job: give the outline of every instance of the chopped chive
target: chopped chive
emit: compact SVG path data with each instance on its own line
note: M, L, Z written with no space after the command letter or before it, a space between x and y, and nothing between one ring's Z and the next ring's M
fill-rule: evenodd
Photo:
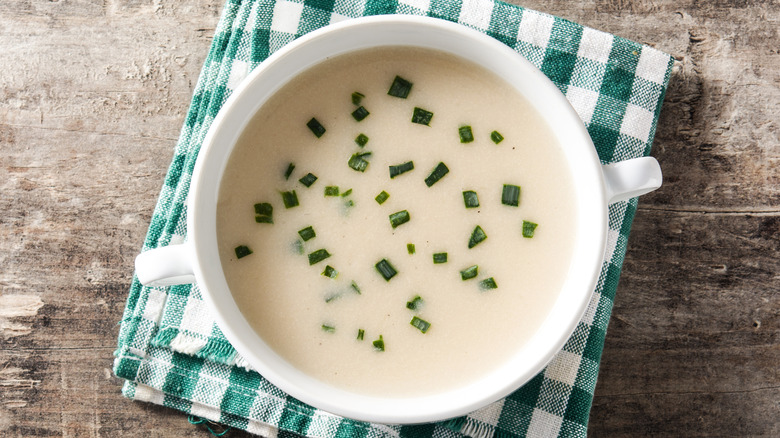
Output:
M470 249L483 241L487 239L487 236L483 229L478 225L473 231L471 235L469 240L468 247Z
M447 263L448 259L448 253L444 252L440 253L434 253L433 256L433 263L436 264L440 264Z
M407 210L403 210L389 215L389 219L392 227L394 229L403 224L409 222L410 216Z
M339 187L337 186L326 186L324 190L324 196L326 197L330 197L339 196Z
M326 332L331 333L335 332L335 327L330 325L324 324L322 324L321 327L322 330Z
M365 329L359 329L358 332L356 339L361 341L364 340Z
M281 192L282 199L284 204L287 209L295 207L299 205L298 197L295 190L291 191Z
M350 208L354 206L355 205L353 200L350 199L345 202L344 205L346 208Z
M266 223L273 224L273 220L272 216L273 210L273 206L269 203L259 203L254 205L255 215L255 219L257 223Z
M352 155L348 161L348 165L355 171L364 172L369 164L369 162L363 158L371 155L371 152L365 152L363 153L356 153Z
M494 131L491 132L490 137L492 141L496 144L500 144L499 143L504 140L504 138L499 132L494 130Z
M382 260L376 263L375 267L380 274L382 275L385 280L389 282L391 278L392 278L398 273L395 269L386 259L382 259Z
M415 311L420 309L424 302L422 298L418 295L411 300L406 303L406 308Z
M308 255L309 265L313 265L317 263L330 257L332 255L325 249L320 249L313 252Z
M474 135L473 137L472 127L468 125L464 125L466 126L460 126L458 130L460 138L460 142L463 143L470 143L474 141Z
M361 294L361 290L360 289L356 283L357 282L353 281L351 283L351 287L357 294Z
M355 120L359 122L366 118L370 113L363 106L359 106L356 110L352 112L352 115Z
M303 243L300 239L296 239L292 244L292 248L296 253L301 255L304 254L304 250Z
M491 277L480 281L479 286L480 290L485 290L496 289L497 285L493 277Z
M431 325L430 323L416 316L413 316L412 321L411 319L410 324L419 330L423 333L426 333L429 329Z
M286 180L290 179L289 178L292 174L295 168L296 167L294 163L289 163L284 175L285 179Z
M362 133L355 138L355 143L361 148L365 146L369 140L369 137Z
M415 254L416 251L415 244L411 243L408 243L407 246L407 250L409 255Z
M524 220L523 219L522 228L522 233L523 237L528 238L533 238L536 229L538 225L539 224Z
M474 191L463 191L463 196L465 208L476 208L480 206L477 193Z
M311 173L309 173L303 177L299 179L299 182L308 188L309 187L319 178L317 176Z
M360 105L361 101L366 96L359 92L353 92L351 96L352 102L355 105Z
M340 196L342 197L346 197L350 195L352 193L352 189L349 189L344 192L342 192Z
M442 162L440 162L425 180L426 186L430 187L437 182L446 175L449 171L446 165Z
M465 269L460 271L461 277L463 281L468 280L474 278L478 275L478 267L476 264Z
M412 120L411 118L412 123L420 124L423 125L430 126L430 122L433 116L433 113L415 106L413 113Z
M341 294L339 293L333 293L325 298L325 303L329 303L341 297Z
M517 207L519 204L519 200L521 189L519 186L507 184L504 183L502 193L502 204Z
M414 165L412 161L409 161L401 164L389 166L389 170L390 178L392 179L399 175L414 169Z
M325 269L324 270L321 274L321 275L334 279L338 276L338 271L329 265L326 265Z
M381 205L382 204L391 196L384 190L378 194L375 198L376 202Z
M313 117L308 123L307 121L307 125L317 138L320 138L327 131L317 119Z
M407 80L400 77L401 76L396 76L387 94L396 97L403 98L407 98L411 89L413 84Z
M383 352L385 351L385 346L382 334L381 336L380 334L378 339L372 342L372 344L375 350Z
M307 241L317 236L312 226L309 226L305 228L298 231L298 233L303 240L303 241Z
M240 245L235 248L235 254L238 260L239 259L240 259L253 253L253 252L248 246L244 245Z

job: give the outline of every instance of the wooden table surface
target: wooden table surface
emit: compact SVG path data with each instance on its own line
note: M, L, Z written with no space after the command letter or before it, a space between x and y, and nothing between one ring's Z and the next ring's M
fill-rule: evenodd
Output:
M0 437L60 436L209 436L202 427L189 425L185 416L172 410L124 399L111 369L119 321L131 279L134 257L139 250L223 2L200 0L3 0L0 4L0 304ZM671 52L676 62L653 149L665 173L664 187L640 200L608 334L589 426L591 436L780 436L780 32L780 5L777 0L588 0L579 2L531 0L522 4ZM227 436L247 436L235 430Z

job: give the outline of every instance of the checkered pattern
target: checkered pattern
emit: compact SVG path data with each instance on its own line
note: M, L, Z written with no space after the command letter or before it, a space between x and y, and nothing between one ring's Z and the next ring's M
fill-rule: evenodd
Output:
M607 253L592 301L573 335L547 368L524 386L506 398L469 415L442 423L402 427L357 422L322 412L293 399L250 370L214 324L195 284L162 288L146 288L133 281L121 326L114 373L127 380L122 392L131 399L149 401L266 436L298 434L315 437L397 437L585 436L601 353L637 199L610 205ZM144 250L182 242L186 234L186 201L193 167L204 135L224 101L247 74L272 53L299 36L333 22L366 15L387 14L427 15L461 23L484 32L516 50L544 72L566 96L585 123L603 163L648 155L673 62L669 56L654 49L558 18L493 0L228 0L199 80L144 245Z

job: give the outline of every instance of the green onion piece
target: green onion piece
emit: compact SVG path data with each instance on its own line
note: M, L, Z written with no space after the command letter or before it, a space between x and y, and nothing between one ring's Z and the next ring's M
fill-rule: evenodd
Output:
M352 193L352 189L348 189L348 190L340 194L341 197L346 197L350 195Z
M341 294L339 293L334 293L326 297L325 302L328 303L329 303L341 297ZM324 273L323 274L324 276Z
M415 244L411 243L408 243L407 246L407 250L409 255L415 254L416 251Z
M477 194L475 191L463 191L463 196L465 208L476 208L480 206Z
M298 231L298 233L303 240L303 241L307 241L317 236L312 226L309 226L305 228Z
M317 263L330 257L332 255L325 249L320 249L313 252L308 255L309 265L313 265Z
M361 294L361 290L360 289L356 283L357 282L353 281L351 283L351 287L357 294Z
M322 125L316 118L312 118L308 123L307 121L307 125L317 138L320 138L326 131L326 130Z
M324 270L321 274L321 275L334 279L338 276L338 271L329 265L326 265L325 269Z
M363 158L371 155L371 152L366 152L364 153L356 153L352 155L348 161L349 167L356 171L364 172L369 164L369 162Z
M396 76L387 94L396 97L403 98L407 98L411 89L413 84L407 80L400 77L401 76Z
M440 162L425 180L426 186L430 187L437 182L446 175L449 171L446 165L442 162Z
M308 188L309 187L319 178L317 176L311 173L309 173L303 177L299 179L299 182Z
M301 239L297 239L292 243L292 247L295 252L300 255L304 254L303 241L299 240Z
M273 224L273 220L272 216L273 210L273 206L269 203L259 203L254 205L255 215L255 219L257 223L266 223Z
M352 112L352 115L355 120L359 122L366 118L370 113L363 106L359 106L356 110Z
M361 148L365 146L369 140L369 137L362 133L355 138L355 143Z
M391 180L397 176L414 169L414 165L412 161L410 161L397 165L393 165L389 166L389 171Z
M420 309L424 302L422 298L418 295L411 300L406 303L406 308L415 311Z
M465 125L458 128L461 143L470 143L474 141L474 135L473 137L472 127L468 125Z
M248 246L244 245L240 245L235 248L235 254L238 260L239 259L240 259L253 253L253 252Z
M413 113L412 120L411 118L412 123L420 124L423 125L430 126L430 122L433 116L433 113L415 106Z
M431 325L430 323L416 316L413 316L412 320L410 322L411 325L418 329L423 333L426 333L429 329Z
M382 335L380 335L378 339L372 342L373 346L375 350L384 352L385 350L385 346Z
M282 199L284 204L287 209L295 207L299 205L299 202L295 190L291 191L281 192Z
M321 327L322 330L326 332L331 333L335 332L335 327L330 325L324 324L322 324Z
M354 201L350 199L351 200L347 200L344 204L346 208L350 208L354 206Z
M385 280L389 282L391 278L395 276L397 272L393 266L386 259L382 259L382 260L376 263L375 267L380 274L382 275Z
M355 105L360 105L361 101L366 96L359 92L353 92L351 96L352 102Z
M487 236L483 229L478 225L473 231L471 235L469 240L468 247L470 249L483 241L487 239Z
M460 271L461 277L463 281L468 280L474 278L478 275L478 267L476 264L465 269Z
M295 168L295 164L293 163L289 163L284 175L286 181L287 180L288 180Z
M436 264L440 264L447 263L448 259L448 253L444 252L440 253L434 253L433 256L433 263Z
M504 184L502 192L502 204L517 207L519 204L519 200L521 189L519 186L512 185L508 184Z
M339 187L337 186L326 186L324 190L324 196L327 197L339 196Z
M392 227L394 229L403 224L409 222L410 216L407 210L403 210L389 215L389 219Z
M504 138L498 131L492 131L490 135L491 140L496 144L498 144L505 139Z
M538 225L539 224L524 220L523 219L522 228L522 233L523 237L528 238L533 238L536 229Z
M381 205L382 204L391 196L385 191L380 192L375 198L376 202Z
M496 289L497 285L493 277L491 277L480 281L479 286L480 290L487 290Z
M365 329L359 329L358 332L356 339L361 341L364 340Z

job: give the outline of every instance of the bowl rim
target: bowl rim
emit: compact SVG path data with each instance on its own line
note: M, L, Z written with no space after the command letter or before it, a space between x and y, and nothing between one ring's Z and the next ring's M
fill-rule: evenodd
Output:
M411 424L438 421L466 414L504 397L526 383L549 363L574 331L587 307L601 269L606 239L607 222L606 193L599 159L584 124L558 88L539 70L523 57L499 41L466 26L435 18L400 15L385 15L352 19L327 26L303 36L278 50L247 76L226 101L214 119L205 137L193 171L188 207L187 224L194 251L192 258L195 275L203 297L223 333L243 358L267 380L291 396L322 410L356 420L390 424ZM495 73L497 68L517 70L513 74L534 82L536 91L547 100L540 104L554 109L557 124L563 127L556 135L576 144L567 149L567 161L578 165L571 169L577 190L587 195L587 202L577 197L578 214L586 216L586 222L578 221L577 242L570 272L552 311L540 328L554 333L543 340L537 333L522 350L536 354L536 360L528 366L515 357L484 378L453 390L427 396L382 398L353 393L328 385L295 369L270 349L251 328L234 302L226 283L217 251L216 222L216 201L222 174L235 142L246 124L265 101L296 74L329 57L370 47L414 45L433 48L460 56L451 49L429 46L431 39L422 44L372 44L378 32L399 32L406 39L410 31L482 46L487 57L496 56L505 66L487 68ZM545 121L550 122L550 110L546 110ZM362 36L345 42L351 34ZM569 289L580 291L565 296ZM328 49L335 42L339 42L336 49Z

